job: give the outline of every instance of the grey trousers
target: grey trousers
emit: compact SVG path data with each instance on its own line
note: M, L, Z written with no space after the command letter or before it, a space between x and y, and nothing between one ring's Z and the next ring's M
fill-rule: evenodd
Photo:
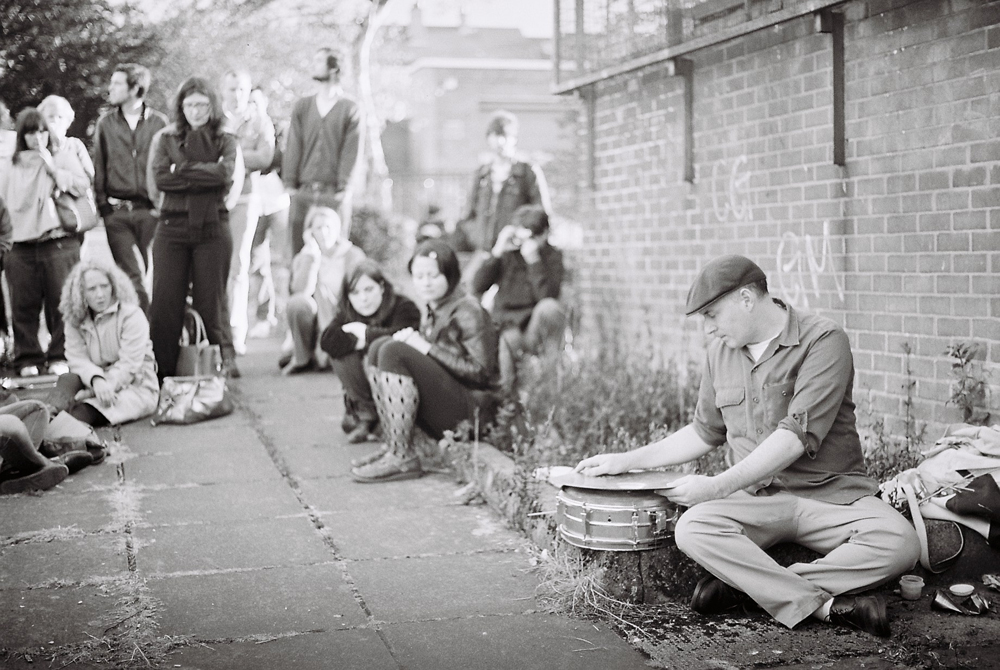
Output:
M716 577L747 594L778 621L790 628L805 619L833 596L863 590L884 583L914 566L919 557L919 544L912 524L889 505L875 496L866 496L850 504L842 505L805 498L782 492L772 495L753 496L740 490L724 499L705 502L688 509L678 521L675 538L678 547ZM766 553L767 548L783 542L796 543L824 555L815 561L783 567Z

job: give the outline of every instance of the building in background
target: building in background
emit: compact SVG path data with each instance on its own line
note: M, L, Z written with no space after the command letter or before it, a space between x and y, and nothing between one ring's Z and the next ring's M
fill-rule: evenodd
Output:
M422 218L429 204L437 204L447 225L452 226L462 211L474 172L488 151L484 133L492 113L503 108L517 115L520 123L519 150L544 168L557 212L573 215L579 181L575 172L575 151L577 104L573 98L553 95L553 57L551 37L531 37L522 28L472 24L459 13L453 25L426 25L424 19L425 12L414 5L405 28L405 80L410 90L405 111L398 120L389 122L383 134L383 145L393 187L394 210L414 219ZM536 10L544 9L551 21L551 1L536 2Z
M557 63L574 63L574 70L560 68L556 91L584 99L580 148L584 242L577 259L586 333L608 331L635 347L678 359L702 350L699 320L683 318L687 288L704 262L723 253L740 253L757 260L767 273L773 294L795 306L828 316L844 326L851 338L856 368L854 396L863 426L885 419L887 435L909 435L914 417L936 437L944 424L962 420L962 412L950 400L956 378L945 348L967 341L978 348L977 370L983 369L994 391L986 400L996 421L1000 399L1000 128L1000 1L881 0L557 0L555 35Z

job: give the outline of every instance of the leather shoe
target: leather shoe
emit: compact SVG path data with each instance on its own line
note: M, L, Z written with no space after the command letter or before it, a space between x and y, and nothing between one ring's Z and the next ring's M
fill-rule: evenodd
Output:
M830 621L836 624L847 625L880 637L887 637L891 635L885 600L881 595L865 596L848 596L843 595L834 597L830 611Z
M732 587L712 575L701 579L696 586L690 604L692 610L702 615L714 615L730 610L742 605L750 605L754 602L747 594Z
M93 455L87 450L72 450L52 460L54 462L61 463L67 467L69 474L73 474L79 471L85 467L93 464Z

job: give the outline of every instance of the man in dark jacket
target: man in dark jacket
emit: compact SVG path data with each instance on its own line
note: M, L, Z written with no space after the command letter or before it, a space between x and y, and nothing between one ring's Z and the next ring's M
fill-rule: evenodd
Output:
M104 222L112 256L133 282L143 310L148 313L149 298L144 285L144 279L149 263L149 249L156 227L155 205L147 189L146 170L152 137L167 124L167 118L161 113L146 106L144 101L151 79L149 70L143 66L129 63L117 66L109 84L109 101L113 108L102 116L96 124L93 152L95 194L97 205Z
M564 273L562 252L548 244L549 219L541 205L524 205L515 212L511 223L500 231L489 258L484 261L473 276L473 291L478 294L486 293L493 285L497 287L491 312L500 333L499 363L504 391L511 391L516 381L516 362L525 353L540 353L558 348L565 326L565 312L558 300Z

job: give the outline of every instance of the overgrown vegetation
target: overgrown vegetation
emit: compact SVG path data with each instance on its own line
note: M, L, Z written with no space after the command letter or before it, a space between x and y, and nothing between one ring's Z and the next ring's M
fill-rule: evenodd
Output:
M515 455L526 455L544 446L547 453L537 454L540 465L569 464L594 453L626 451L661 438L690 421L697 397L700 370L691 363L683 369L674 361L660 367L651 358L616 352L611 355L578 358L564 355L529 361L519 372L521 387L531 391L504 406L486 439L499 449Z

